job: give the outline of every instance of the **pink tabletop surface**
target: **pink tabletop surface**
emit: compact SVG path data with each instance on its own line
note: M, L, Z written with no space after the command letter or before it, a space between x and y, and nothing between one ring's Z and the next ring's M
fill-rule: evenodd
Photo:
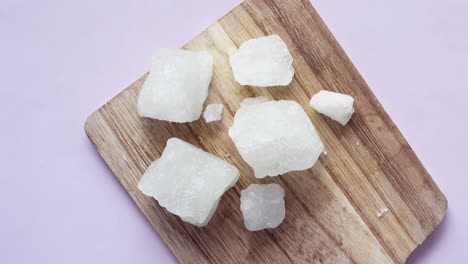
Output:
M179 0L173 1L139 0L135 1L109 0L94 1L90 0L65 1L61 0L0 0L0 156L0 263L173 263L177 261L98 155L84 133L83 127L86 117L113 96L148 70L152 49L159 47L178 47L237 5L241 0ZM466 263L468 238L468 175L464 167L468 162L467 118L468 104L468 2L464 0L435 1L431 0L393 1L358 0L353 1L317 0L313 3L449 200L448 214L441 226L410 259L409 263Z

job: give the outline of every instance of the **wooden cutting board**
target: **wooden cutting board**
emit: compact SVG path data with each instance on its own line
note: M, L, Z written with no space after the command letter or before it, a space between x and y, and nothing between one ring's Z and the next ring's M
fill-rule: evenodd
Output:
M90 116L85 125L86 133L116 176L181 263L403 263L409 255L441 223L447 208L447 201L399 131L312 6L307 0L247 0L189 42L183 48L191 50L208 50L214 57L214 73L206 103L223 103L225 107L222 121L206 124L203 119L187 124L177 124L138 117L136 107L136 100L146 75L142 77ZM252 171L241 158L227 133L240 102L245 98L262 95L278 100L285 99L298 101L304 108L319 132L328 151L312 169L267 179L255 179ZM138 192L137 183L148 165L159 158L169 137L178 137L225 159L240 169L241 175L239 182L224 195L214 216L208 226L200 228L185 223L159 206L156 201ZM244 40L277 33L287 44L294 58L295 78L288 88L266 88L242 87L234 81L228 61L229 56ZM239 206L240 191L252 183L265 183L276 182L285 189L287 213L284 221L277 229L255 232L245 230ZM323 89L354 95L356 112L348 125L344 127L312 110L308 104L310 96ZM377 213L386 207L390 211L379 218Z

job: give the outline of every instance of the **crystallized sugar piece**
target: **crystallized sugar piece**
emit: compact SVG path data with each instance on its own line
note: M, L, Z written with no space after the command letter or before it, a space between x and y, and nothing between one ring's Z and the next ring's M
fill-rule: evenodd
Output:
M300 105L294 101L271 101L245 106L240 108L235 115L233 124L229 130L229 135L233 140L243 159L254 169L255 177L259 178L263 178L267 176L275 176L292 171L303 170L310 168L318 159L324 148L323 144L309 118Z
M242 107L255 104L266 102L271 100L264 96L259 96L257 97L246 98L240 103L240 107Z
M280 185L274 183L263 185L253 184L244 190L241 191L241 205L240 205L244 220L244 223L247 229L251 231L256 231L268 228L275 228L281 224L285 217L284 190Z
M204 113L204 117L206 122L210 122L217 121L221 120L221 116L223 109L223 104L208 104Z
M246 41L241 45L238 51L230 56L230 63L236 81L243 85L249 85L262 87L275 86L286 86L291 82L294 74L294 69L292 65L293 59L284 41L277 35L270 35L272 36L263 37Z
M389 210L388 208L385 208L381 209L377 214L377 216L379 219L382 218L387 212L388 214Z
M139 115L156 119L177 122L190 122L199 119L203 108L203 104L207 97L208 93L208 87L212 78L213 58L209 53L205 51L197 52L184 50L166 49L159 49L154 52L152 59L152 63L151 70L141 90L138 100L138 111Z
M342 125L346 125L351 118L352 114L354 113L354 109L353 105L354 101L353 97L345 94L337 93L323 90L313 96L310 101L310 105L317 111L325 115L338 122Z
M159 202L160 206L164 207L170 212L178 216L183 220L197 226L203 226L208 223L217 207L220 199L224 192L235 184L239 177L239 170L225 161L192 145L177 138L169 139L160 159L153 162L145 172L138 185L138 187L145 195L153 197Z

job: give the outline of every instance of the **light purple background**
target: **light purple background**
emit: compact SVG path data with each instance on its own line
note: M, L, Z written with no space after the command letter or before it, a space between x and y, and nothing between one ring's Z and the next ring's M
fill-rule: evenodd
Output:
M179 47L238 4L241 0L182 0L172 1L140 0L136 1L108 0L97 1L31 0L0 0L0 189L0 263L175 263L176 260L98 155L84 134L83 125L87 116L149 69L151 51L158 47ZM411 258L410 263L464 263L468 258L468 195L466 166L468 162L467 118L468 108L468 2L464 0L434 1L317 0L313 3L449 200L449 211L441 227Z

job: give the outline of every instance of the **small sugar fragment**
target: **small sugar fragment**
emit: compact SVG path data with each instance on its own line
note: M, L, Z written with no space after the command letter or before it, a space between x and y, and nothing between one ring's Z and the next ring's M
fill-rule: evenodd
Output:
M354 101L353 97L345 94L337 93L323 90L313 96L310 101L310 105L318 112L325 115L338 122L343 126L347 124L351 117L354 112L354 106L353 108Z
M223 104L208 104L204 113L204 117L206 122L210 122L217 121L221 120L221 116L223 109Z
M264 184L266 185L253 184L244 190L241 191L241 206L240 204L245 226L250 231L256 231L268 228L275 228L283 222L285 215L284 190L280 185L272 183L274 184Z
M382 209L377 213L377 217L380 219L381 218L388 212L389 212L389 209L388 208L384 208Z

